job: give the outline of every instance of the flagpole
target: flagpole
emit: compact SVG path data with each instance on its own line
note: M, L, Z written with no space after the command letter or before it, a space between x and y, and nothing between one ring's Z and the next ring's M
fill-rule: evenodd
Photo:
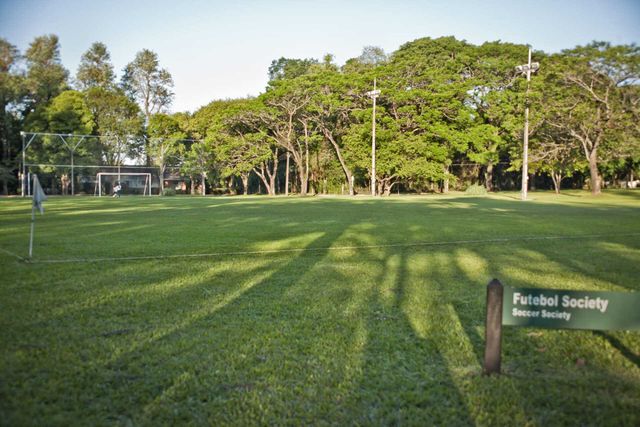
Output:
M32 211L30 236L29 249L29 258L32 258L33 241L34 235L35 213L35 204L32 204Z
M44 212L43 202L47 200L47 198L40 184L36 173L33 176L32 188L33 186L32 205L31 228L30 232L29 251L28 257L31 258L32 256L33 246L35 218L35 214L36 208L41 211L42 215Z

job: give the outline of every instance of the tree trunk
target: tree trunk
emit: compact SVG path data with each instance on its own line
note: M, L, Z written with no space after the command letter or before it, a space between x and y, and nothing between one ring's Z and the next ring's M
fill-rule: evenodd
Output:
M597 149L594 148L589 154L588 160L589 162L590 177L590 181L591 191L593 195L599 195L601 192L601 178L599 174L597 161Z
M448 193L449 191L449 186L450 182L449 175L449 165L444 165L443 167L445 175L445 178L443 182L443 193Z
M347 182L349 190L349 195L351 196L355 195L352 174L350 170L347 166L342 154L339 146L335 140L334 140L333 136L327 129L323 128L322 130L325 137L330 142L333 147L335 151L341 166Z
M242 173L241 175L241 179L243 187L243 195L248 195L248 189L249 173Z
M202 195L205 196L206 194L206 177L205 173L203 173L201 174L202 184Z
M559 172L555 171L551 171L551 176L553 181L555 193L558 195L560 194L560 186L562 178L562 176Z
M277 191L276 181L279 162L278 155L278 150L279 149L275 148L271 171L269 172L268 170L269 176L270 186L271 190L270 195L276 196Z
M492 163L488 163L486 167L485 174L485 186L487 191L489 192L493 191L493 172L494 166Z
M159 169L159 173L160 191L160 195L164 195L164 167L161 166Z
M273 156L270 162L269 161L261 163L258 167L254 167L253 170L263 183L269 196L275 196L277 192L276 181L279 162L278 155L278 149L274 148Z

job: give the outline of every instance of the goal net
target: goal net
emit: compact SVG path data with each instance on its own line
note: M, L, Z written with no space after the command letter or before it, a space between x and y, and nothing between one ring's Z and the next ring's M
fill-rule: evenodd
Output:
M151 196L151 173L119 172L111 173L105 172L101 172L96 175L96 182L94 191L94 195L99 196L112 194L117 184L121 186L120 194L133 194Z
M150 166L150 159L145 150L150 143L164 140L160 138L151 139L138 135L86 135L21 132L23 148L19 156L20 170L18 174L21 196L30 196L32 190L30 184L32 175L37 173L39 181L47 195L100 195L111 194L116 183L120 181L122 194L160 194L162 187L173 188L178 194L185 193L192 178L181 173L182 159L178 156L170 156L164 159L164 164L162 168L158 165ZM181 143L192 143L194 140L185 140Z

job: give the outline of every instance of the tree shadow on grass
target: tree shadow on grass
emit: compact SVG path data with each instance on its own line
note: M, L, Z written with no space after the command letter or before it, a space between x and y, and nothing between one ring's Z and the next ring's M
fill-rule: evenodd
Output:
M593 331L593 334L602 338L607 341L610 345L618 350L629 362L633 363L636 367L640 368L640 354L636 353L630 349L622 342L618 338L614 336L609 333L602 331Z
M600 345L590 331L555 330L530 328L504 327L503 332L503 369L512 383L518 385L529 398L526 402L526 408L545 408L531 412L538 423L545 424L553 420L559 423L611 423L637 425L640 401L628 398L640 389L640 378L637 371L629 371L623 360L629 360L623 352L620 358ZM581 289L586 281L598 280L587 270L574 267L569 271L557 261L556 253L563 248L541 244L511 245L504 247L489 247L484 250L485 258L501 262L495 265L496 275L504 285L519 287ZM617 342L613 334L608 334L614 339L608 342L615 348L617 343L628 352L632 352L625 343ZM628 343L639 343L633 333L623 335ZM549 391L543 394L537 390L543 386Z
M332 354L331 343L322 327L331 328L329 320L306 308L314 302L308 298L293 297L289 294L301 284L299 279L315 267L327 254L323 250L307 254L301 253L270 269L264 277L240 294L215 310L204 309L195 317L190 313L184 313L190 319L173 331L146 343L135 351L123 355L110 365L124 371L140 369L144 372L157 372L142 385L144 390L136 395L136 404L120 408L130 417L141 422L173 418L172 411L182 412L189 411L210 423L238 422L239 412L242 408L241 420L257 423L263 416L275 422L312 422L323 417L323 406L314 404L314 399L327 394L325 381L308 375L308 373L341 370L340 355ZM324 236L315 241L314 246L329 247L338 236L333 234ZM352 333L352 326L340 321L341 333L337 336L341 340ZM124 384L112 388L111 395L118 395L135 384ZM152 366L139 366L139 357L151 362ZM206 280L196 287L205 288L211 283ZM195 400L190 408L185 407L185 400ZM329 376L329 385L336 379L334 374ZM270 408L261 412L256 405ZM207 298L201 298L204 308ZM318 347L317 341L325 343Z
M421 304L430 297L438 298L438 290L431 289L425 294L414 288L429 284L409 279L408 250L386 250L379 260L383 267L359 307L359 317L365 321L366 338L362 351L362 375L354 389L360 392L350 395L347 405L353 405L357 410L350 421L359 424L395 425L421 423L440 425L474 425L465 397L457 386L438 337L431 332L439 326L427 324L430 320L440 317L438 303Z

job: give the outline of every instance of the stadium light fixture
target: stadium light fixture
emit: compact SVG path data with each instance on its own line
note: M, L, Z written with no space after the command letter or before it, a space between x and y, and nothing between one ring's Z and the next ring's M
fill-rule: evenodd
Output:
M376 99L381 93L381 91L376 89L376 80L374 77L374 89L366 93L367 96L371 97L373 101L372 124L372 156L371 179L371 195L376 197L376 159L375 155L376 145Z
M515 67L516 72L527 77L527 85L525 97L525 119L523 137L523 154L522 177L521 200L527 200L528 182L528 147L529 125L529 109L528 98L530 77L532 72L538 71L540 66L538 62L531 62L531 57L532 53L531 48L529 48L528 55L528 64L519 65Z

